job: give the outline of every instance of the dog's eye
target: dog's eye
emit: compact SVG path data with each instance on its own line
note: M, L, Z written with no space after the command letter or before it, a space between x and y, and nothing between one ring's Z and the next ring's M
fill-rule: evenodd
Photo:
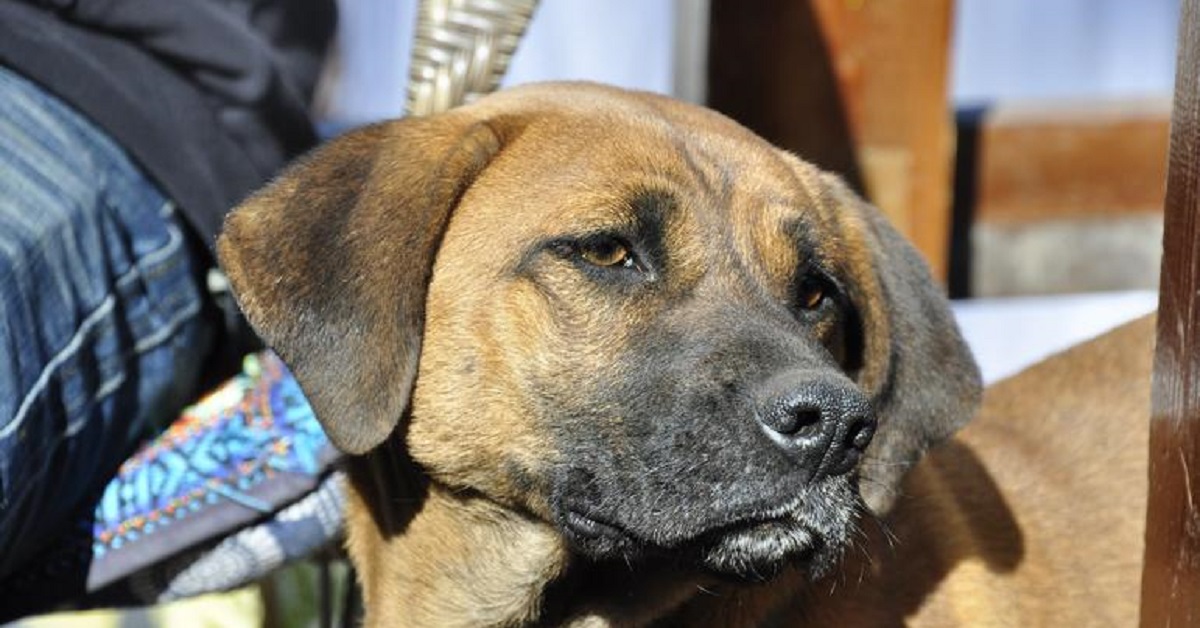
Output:
M633 255L628 246L616 238L606 237L592 239L581 244L578 250L578 254L583 260L592 265L605 268L635 268L635 261Z
M817 310L826 302L830 295L830 284L821 277L810 273L805 275L798 283L796 293L796 303L802 310L809 311Z

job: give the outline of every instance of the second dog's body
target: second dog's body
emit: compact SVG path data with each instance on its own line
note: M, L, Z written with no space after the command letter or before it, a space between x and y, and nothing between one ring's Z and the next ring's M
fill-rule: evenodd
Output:
M869 539L838 576L810 588L797 585L810 593L783 614L791 619L778 625L851 626L1137 626L1144 541L1151 370L1154 342L1154 318L1146 317L1051 358L987 389L978 417L955 438L931 451L904 481L895 512L880 526L866 525Z

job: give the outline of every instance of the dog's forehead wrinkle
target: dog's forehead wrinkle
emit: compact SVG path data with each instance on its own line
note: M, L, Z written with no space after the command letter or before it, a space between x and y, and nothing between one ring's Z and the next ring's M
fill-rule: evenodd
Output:
M689 130L674 129L670 135L670 139L686 170L694 189L702 191L704 199L714 206L719 206L729 203L733 196L739 168L728 159L726 152L714 149L708 141Z

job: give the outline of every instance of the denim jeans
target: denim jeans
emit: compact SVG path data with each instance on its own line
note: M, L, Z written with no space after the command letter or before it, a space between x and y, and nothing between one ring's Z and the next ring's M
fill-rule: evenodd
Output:
M93 509L95 499L121 462L149 432L164 427L194 394L201 365L215 334L201 314L205 295L201 265L191 251L173 205L109 137L69 107L19 75L0 66L0 580L17 573L33 558L44 558L57 540Z

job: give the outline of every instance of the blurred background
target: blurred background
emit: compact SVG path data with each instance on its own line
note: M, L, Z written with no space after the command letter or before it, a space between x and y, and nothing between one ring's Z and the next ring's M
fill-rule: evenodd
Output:
M1070 101L1168 98L1172 87L1179 0L1003 0L963 0L928 3L903 3L919 12L949 10L952 29L947 38L936 32L911 32L909 37L942 39L948 62L946 103L960 108L1005 101ZM562 79L595 80L672 95L700 103L704 103L710 0L542 0L511 64L505 84ZM401 115L417 0L343 0L340 7L338 81L325 102L325 117L341 123L357 123ZM898 4L887 0L844 0L833 4L850 11L871 10L871 4ZM757 15L780 13L784 3L768 0L752 3L769 9L753 9ZM764 42L779 25L766 20L758 25Z

